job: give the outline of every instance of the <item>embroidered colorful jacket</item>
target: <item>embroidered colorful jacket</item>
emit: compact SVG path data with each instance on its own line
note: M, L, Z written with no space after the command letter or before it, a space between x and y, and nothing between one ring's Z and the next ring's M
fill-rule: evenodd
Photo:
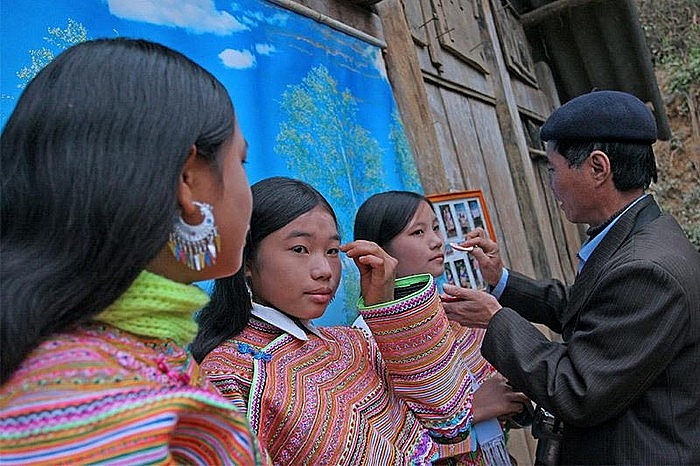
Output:
M107 324L88 323L69 333L56 334L33 351L0 390L0 464L91 464L95 463L124 464L233 464L248 465L265 463L247 421L227 400L223 399L201 373L195 361L181 346L168 339L141 337ZM127 302L134 292L130 289L126 295ZM174 287L185 286L171 282Z
M307 328L308 334L296 327L254 318L242 333L220 345L205 358L201 367L223 394L246 410L250 423L275 464L348 465L377 465L428 464L437 457L436 441L458 443L463 454L469 450L468 438L472 422L472 382L468 364L462 353L474 345L473 338L456 334L443 311L431 276L425 275L397 280L397 288L418 283L423 285L414 294L385 305L361 308L361 312L373 333L373 338L359 328L343 327ZM480 461L475 453L473 461Z

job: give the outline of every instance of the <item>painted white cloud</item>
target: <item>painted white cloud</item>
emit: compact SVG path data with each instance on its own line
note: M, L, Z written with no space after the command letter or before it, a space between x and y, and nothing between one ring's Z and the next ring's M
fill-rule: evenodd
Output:
M256 44L255 47L256 52L261 55L267 55L267 56L271 55L276 52L276 49L274 45L270 44Z
M275 25L282 27L286 25L289 15L282 13L276 13L266 18L265 19L265 20L268 24Z
M195 33L212 33L218 35L226 35L250 29L228 12L216 9L213 0L108 0L109 10L115 16L126 19L171 27L180 27Z
M231 11L240 13L241 22L251 26L256 27L261 23L265 23L282 27L286 25L290 15L283 12L276 12L268 16L267 16L261 11L253 11L244 9L239 3L233 2L231 5Z
M226 49L218 55L224 66L235 69L243 69L254 68L256 65L256 57L247 49L242 50Z
M377 47L368 47L365 51L365 55L372 56L372 63L379 73L379 74L383 79L387 79L387 73L384 59L381 53L381 49Z

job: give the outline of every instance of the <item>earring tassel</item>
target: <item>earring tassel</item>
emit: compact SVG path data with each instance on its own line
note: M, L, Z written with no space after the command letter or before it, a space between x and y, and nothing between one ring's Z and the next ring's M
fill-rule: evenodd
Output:
M180 217L176 218L175 223L168 242L170 249L177 261L184 264L191 269L199 271L216 263L217 253L220 249L220 236L214 223L213 209L209 204L194 202L199 208L204 217L203 221L198 225L189 225Z

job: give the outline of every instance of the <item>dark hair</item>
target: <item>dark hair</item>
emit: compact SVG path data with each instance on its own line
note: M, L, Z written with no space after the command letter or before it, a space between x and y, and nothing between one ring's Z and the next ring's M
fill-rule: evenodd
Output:
M196 145L198 155L208 159L219 173L219 147L233 133L235 116L228 92L215 77L180 53L156 43L135 39L118 38L88 41L67 49L40 71L23 92L2 133L1 216L1 370L0 381L4 382L32 349L48 336L96 315L120 296L166 243L178 209L177 184L191 145Z
M255 258L259 244L264 238L287 225L300 216L320 205L330 213L337 226L337 218L333 209L325 198L313 187L302 181L285 177L272 177L259 181L251 186L253 205L249 233L244 252L246 260ZM250 319L251 304L249 293L246 288L244 267L232 276L215 280L214 289L210 302L198 314L199 331L190 348L196 360L201 362L207 354L225 340L241 332Z
M615 188L622 192L638 188L647 189L651 183L657 181L657 171L654 152L651 145L642 143L563 141L552 141L555 150L567 159L569 167L580 167L593 151L599 150L607 154L611 164L611 169Z
M354 239L371 241L377 243L380 247L385 248L391 240L404 230L415 214L421 202L427 202L432 208L432 203L423 195L407 191L389 191L375 194L367 199L360 207L356 213L354 225Z

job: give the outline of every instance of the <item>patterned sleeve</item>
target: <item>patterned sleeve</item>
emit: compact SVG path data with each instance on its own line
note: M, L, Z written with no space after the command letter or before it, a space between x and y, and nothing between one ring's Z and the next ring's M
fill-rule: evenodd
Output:
M468 435L472 422L473 377L459 341L469 341L456 335L442 308L433 278L429 274L400 278L396 283L397 295L403 290L412 290L410 294L393 302L367 307L360 301L360 311L369 326L381 352L397 394L405 400L414 413L437 440L460 439Z
M263 465L268 464L243 416L217 395L195 388L170 388L152 389L135 387L131 390L110 390L88 393L52 390L50 397L35 397L31 403L18 403L4 407L0 413L0 464L78 464L116 461L125 464L135 463L216 464L240 464ZM50 405L50 410L42 408L42 399Z
M485 359L481 353L481 346L487 329L466 327L456 322L450 321L450 324L455 335L456 343L460 348L461 353L469 369L476 378L479 384L496 374L497 370Z
M113 463L128 464L269 464L243 414L218 394L212 385L202 376L197 365L184 349L165 340L145 340L110 327L90 326L69 334L57 335L36 348L0 390L0 465Z
M200 405L190 407L180 412L177 426L174 431L171 449L179 464L225 464L248 465L267 465L272 464L267 454L260 446L257 438L250 428L246 419L232 404L211 399Z
M219 393L237 408L237 410L245 416L247 416L247 401L253 376L253 369L252 365L241 365L240 361L231 355L237 354L230 341L225 341L219 346L215 348L208 354L206 359L202 362L201 367L209 382L214 388Z

